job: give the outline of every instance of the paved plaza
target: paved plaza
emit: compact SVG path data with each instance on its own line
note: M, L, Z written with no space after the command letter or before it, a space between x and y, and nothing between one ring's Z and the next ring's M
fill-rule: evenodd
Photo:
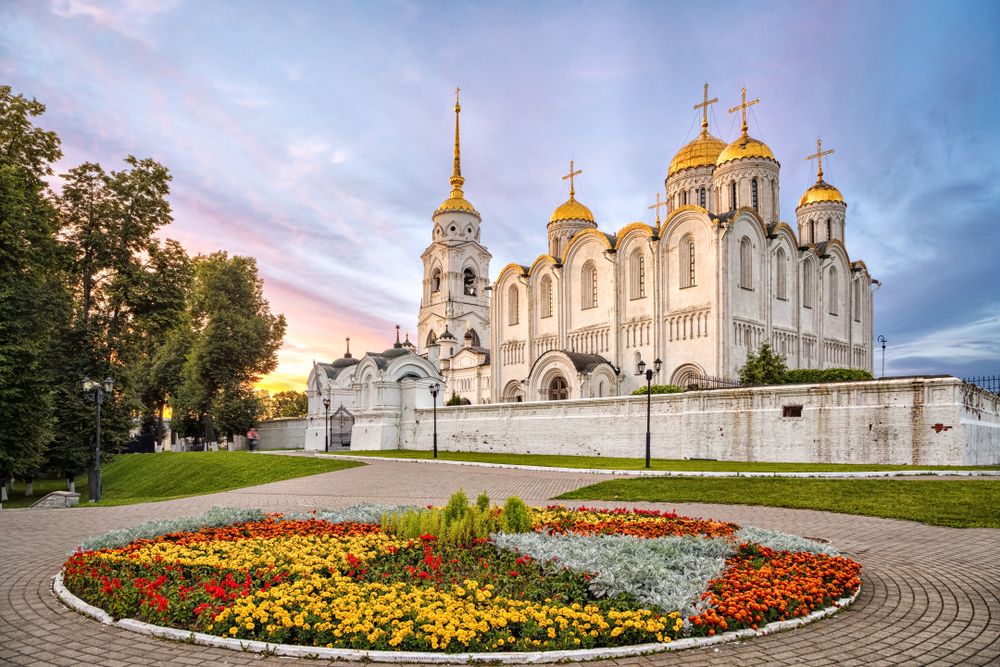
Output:
M995 664L1000 662L1000 530L943 528L907 522L801 510L704 504L651 505L686 514L738 522L828 540L863 564L863 590L855 604L832 617L792 631L739 643L607 662L632 665L714 665L835 664L842 665ZM515 470L422 463L374 462L367 466L211 495L140 505L62 510L0 510L0 665L290 665L292 660L152 639L103 625L68 610L51 593L51 579L70 551L85 537L155 519L197 514L215 505L258 507L275 511L345 506L364 501L387 503L443 503L452 492L463 487L471 497L486 491L496 502L516 493L531 504L544 504L557 494L613 477L601 474Z

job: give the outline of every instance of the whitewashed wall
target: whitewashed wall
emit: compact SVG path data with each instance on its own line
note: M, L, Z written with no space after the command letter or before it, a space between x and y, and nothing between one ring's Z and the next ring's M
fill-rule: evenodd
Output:
M287 449L304 449L306 442L306 433L312 418L286 418L263 422L258 427L258 449L266 450ZM313 429L319 437L323 438L322 419L319 419L320 429ZM322 441L317 448L322 449Z
M652 455L656 458L701 458L750 461L941 465L1000 465L1000 405L996 396L947 377L688 392L684 394L652 396ZM512 403L437 409L439 449L467 451L643 457L644 451L646 397L615 397L611 398L553 402ZM432 440L432 411L420 409L403 414L398 427L400 449L430 449ZM782 417L784 405L803 405L801 417Z

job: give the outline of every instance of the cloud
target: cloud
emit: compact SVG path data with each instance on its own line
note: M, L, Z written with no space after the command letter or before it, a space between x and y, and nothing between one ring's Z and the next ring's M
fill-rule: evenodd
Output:
M51 8L53 13L61 18L71 19L86 18L103 28L120 34L126 37L148 42L148 27L155 18L172 10L180 4L180 0L52 0Z
M948 326L918 335L898 345L887 344L887 365L895 374L915 374L933 372L964 373L990 373L1000 362L1000 304L996 304L986 314L971 322ZM878 362L880 350L876 351L876 366Z

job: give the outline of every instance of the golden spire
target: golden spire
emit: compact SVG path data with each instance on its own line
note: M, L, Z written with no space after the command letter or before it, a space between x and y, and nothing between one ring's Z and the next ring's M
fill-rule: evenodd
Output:
M574 162L571 158L570 165L570 170L569 174L563 176L561 180L565 180L569 179L570 183L570 200L573 200L575 195L574 178L577 175L582 174L582 170L578 170L574 171Z
M822 157L834 153L834 149L830 149L826 151L822 150L821 138L817 138L817 152L814 154L806 157L805 159L809 160L816 158L818 162L817 182L818 182L823 180Z
M741 91L742 99L742 104L729 109L729 113L732 113L738 110L742 110L742 122L741 131L743 136L746 136L748 132L748 128L746 116L746 109L760 102L759 98L756 98L748 103L746 100L746 89L744 86Z
M656 204L651 205L647 208L651 209L655 209L656 215L656 223L658 227L661 223L660 212L660 208L668 205L667 201L661 201L660 192L657 192L656 197Z
M704 95L702 103L694 105L694 110L698 110L700 107L703 111L702 130L701 129L702 136L707 136L708 132L708 120L707 116L708 110L708 106L718 102L718 97L708 100L708 95L709 83L704 83Z
M455 92L456 98L454 109L456 115L455 124L455 135L454 154L453 173L450 182L452 187L451 198L458 199L464 198L462 187L465 179L461 176L460 157L459 115L461 111L459 100L460 88L457 87Z

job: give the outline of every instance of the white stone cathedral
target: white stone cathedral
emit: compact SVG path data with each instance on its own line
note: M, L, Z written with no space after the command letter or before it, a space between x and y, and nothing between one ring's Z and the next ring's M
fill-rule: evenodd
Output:
M454 160L450 194L433 213L432 241L421 256L424 268L416 350L404 343L373 357L372 368L412 365L418 360L444 381L443 400L455 393L472 404L604 397L626 394L645 384L638 362L663 362L653 383L691 386L735 378L749 353L768 341L790 368L872 368L872 278L864 263L850 258L844 241L847 204L838 189L823 180L822 158L828 154L817 141L817 181L801 196L796 211L796 230L779 218L779 164L769 146L749 135L745 110L759 100L743 100L729 111L742 113L741 135L729 145L708 132L708 87L706 83L700 134L672 158L665 178L666 201L657 197L655 226L633 221L613 233L601 230L591 211L576 198L574 165L571 161L569 199L555 210L548 221L548 250L529 264L508 264L489 284L490 253L481 242L482 217L463 193L459 138L459 104L456 96ZM309 378L320 396L323 376L340 388L342 399L365 411L358 360L346 358L332 364L318 364Z

